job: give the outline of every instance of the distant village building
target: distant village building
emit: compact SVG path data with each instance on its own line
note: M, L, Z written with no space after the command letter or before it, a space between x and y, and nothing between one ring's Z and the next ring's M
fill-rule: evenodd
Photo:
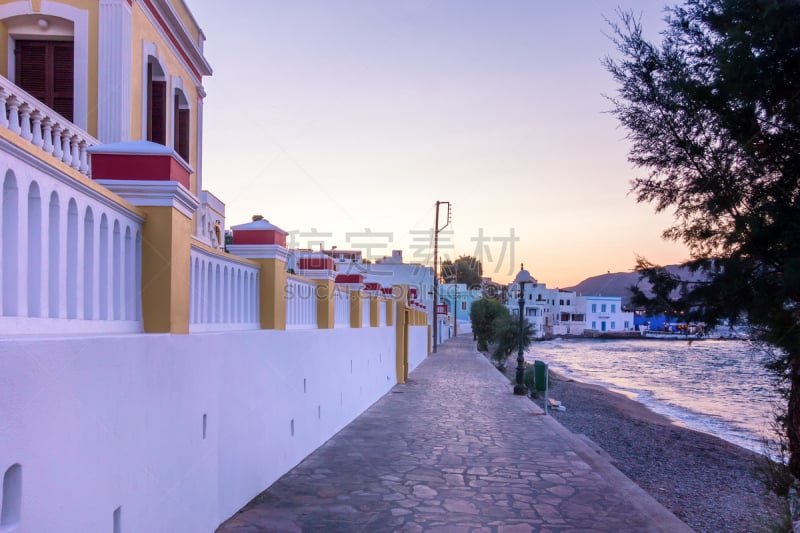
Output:
M524 286L524 304L523 315L532 326L535 338L546 338L558 336L575 335L581 336L633 331L633 312L622 311L622 298L618 296L579 296L576 292L557 289L548 289L545 283L535 282ZM519 317L519 286L515 283L508 285L506 305L515 317Z

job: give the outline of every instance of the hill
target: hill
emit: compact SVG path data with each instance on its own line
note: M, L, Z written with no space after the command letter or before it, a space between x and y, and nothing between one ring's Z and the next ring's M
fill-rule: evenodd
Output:
M574 291L579 295L604 296L621 296L623 307L627 307L632 296L629 287L634 285L643 286L649 285L646 280L640 282L638 273L632 272L619 272L615 273L608 273L590 277L571 287L564 288L563 290Z
M618 272L598 275L586 279L572 287L565 288L562 290L575 291L578 295L605 296L620 296L624 307L628 306L632 297L629 287L638 286L648 295L652 294L650 290L650 284L645 280L640 280L638 272ZM679 274L686 279L697 278L693 274L677 265L671 265L666 267L672 273Z

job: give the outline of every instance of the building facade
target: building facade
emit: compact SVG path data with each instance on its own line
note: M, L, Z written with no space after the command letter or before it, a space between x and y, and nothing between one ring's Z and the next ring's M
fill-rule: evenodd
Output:
M226 253L225 204L202 186L203 79L212 72L203 55L204 36L183 0L0 0L0 424L0 532L86 531L145 532L211 531L376 401L424 359L431 343L427 316L405 285L388 285L389 293L338 283L334 264L309 257L290 267L285 232L262 217L234 226Z
M608 333L617 333L633 331L633 313L622 310L621 297L579 296L576 292L557 289L547 289L546 284L535 281L524 285L523 315L532 326L535 338L547 338L574 335L578 336ZM515 283L508 285L506 304L515 317L519 317L519 286Z

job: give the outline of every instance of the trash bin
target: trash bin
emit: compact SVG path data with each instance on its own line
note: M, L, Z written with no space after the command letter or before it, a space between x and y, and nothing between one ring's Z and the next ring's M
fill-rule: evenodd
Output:
M536 390L541 392L546 391L547 387L547 364L542 361L537 360L534 362L535 384Z

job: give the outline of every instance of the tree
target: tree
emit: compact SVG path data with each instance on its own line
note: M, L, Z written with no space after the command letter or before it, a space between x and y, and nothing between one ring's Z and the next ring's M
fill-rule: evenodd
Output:
M637 202L652 202L656 211L674 210L675 222L662 236L687 243L691 255L684 265L703 276L701 281L686 281L640 258L637 268L655 284L660 305L683 311L686 317L713 325L724 319L747 318L755 338L776 349L770 366L785 382L786 411L779 417L788 446L789 470L800 479L800 194L800 3L796 0L688 0L683 7L668 8L660 45L644 39L640 21L630 14L620 12L618 22L611 22L612 38L622 57L606 59L605 65L618 84L612 112L627 130L630 143L629 162L650 172L631 183ZM637 299L648 301L642 293Z
M494 344L494 349L491 354L496 366L502 371L505 371L507 358L513 353L518 353L520 342L520 326L518 317L515 319L508 310L504 308L506 312L499 315L492 321L492 335L491 340ZM522 335L522 345L524 350L531 345L533 337L533 329L531 324L524 319Z
M477 341L477 347L479 351L488 351L488 344L491 340L493 334L492 325L495 318L503 314L508 314L507 308L498 300L484 297L472 303L470 311L470 318L472 329Z
M443 261L441 265L441 277L450 284L454 282L464 284L469 288L480 287L482 280L482 266L481 261L471 256L462 255L454 262L450 260Z

